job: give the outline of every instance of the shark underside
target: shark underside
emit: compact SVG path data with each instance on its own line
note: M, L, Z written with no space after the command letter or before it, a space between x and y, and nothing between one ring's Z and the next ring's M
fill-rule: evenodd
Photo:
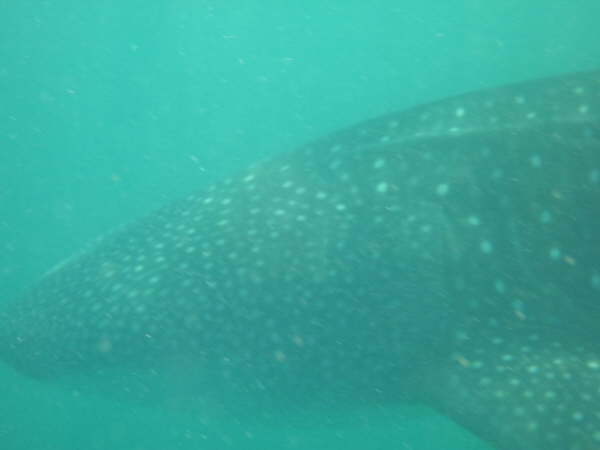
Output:
M364 122L252 167L99 240L88 249L49 272L36 286L0 310L0 358L26 374L53 381L82 376L95 380L110 372L162 374L200 403L207 399L233 414L240 414L237 405L263 410L386 403L408 399L420 401L445 414L499 450L600 450L600 242L600 72L588 72L506 86L459 96Z

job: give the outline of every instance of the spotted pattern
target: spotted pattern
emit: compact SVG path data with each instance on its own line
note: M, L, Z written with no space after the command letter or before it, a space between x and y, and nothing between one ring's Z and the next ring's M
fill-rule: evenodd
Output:
M450 411L454 419L471 427L477 427L482 435L492 444L498 443L498 448L539 449L543 448L580 450L600 448L600 356L582 344L565 335L561 341L523 327L513 327L510 332L518 335L518 339L508 339L496 323L490 323L484 333L456 336L455 350L448 360L446 369L435 373L430 382L436 395L433 401L442 411ZM472 339L476 339L477 344L473 345Z
M250 168L97 241L94 245L50 271L34 288L0 312L0 356L26 374L62 380L76 374L98 379L112 369L163 376L166 380L195 398L213 397L233 414L239 404L262 411L272 406L345 405L397 401L411 394L439 409L501 450L572 450L600 448L600 357L597 301L600 289L600 208L600 73L588 73L515 85L460 96L365 122Z

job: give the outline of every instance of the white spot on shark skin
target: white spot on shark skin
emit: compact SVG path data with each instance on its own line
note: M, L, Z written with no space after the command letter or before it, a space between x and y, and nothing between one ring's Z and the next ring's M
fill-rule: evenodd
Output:
M552 260L559 260L562 254L562 252L557 248L551 248L549 252L549 255Z
M594 184L597 184L599 181L600 183L600 170L598 169L593 169L590 171L589 178L590 182Z
M494 282L494 286L495 288L498 293L503 294L506 292L506 288L505 283L501 280L497 280Z
M573 89L573 93L577 95L582 95L585 91L584 87L578 86Z
M537 116L538 115L534 112L531 112L527 113L525 117L527 118L525 119L531 120L535 119Z
M484 254L488 254L492 253L493 249L493 246L491 242L487 240L485 240L480 243L480 249Z
M590 108L589 107L588 105L580 105L578 108L578 112L583 115L587 114L588 113Z
M479 218L480 217L474 216L476 215L472 215L467 218L467 224L468 224L472 226L479 226L481 222Z
M594 273L591 277L591 284L594 289L600 290L600 274L598 273Z
M504 173L505 172L501 169L498 168L493 170L491 177L496 180L503 178Z
M542 164L542 160L540 156L536 154L530 157L530 162L532 166L532 167L537 168L541 167Z
M497 398L501 399L505 397L506 395L506 393L502 390L497 390L494 392L494 396Z
M488 386L492 384L492 380L488 377L485 377L481 379L479 383L482 386Z
M520 417L524 416L526 413L526 412L525 408L519 406L519 407L514 408L513 413L515 416Z
M332 170L336 170L340 167L342 163L341 160L337 159L335 159L329 164L329 168Z
M289 188L293 186L293 182L289 180L285 182L282 185L283 188Z
M517 104L524 104L526 101L524 97L522 96L517 96L514 98L514 102Z
M379 193L385 193L387 192L389 187L387 182L381 182L376 185L376 191Z
M462 107L458 107L455 111L455 115L456 117L461 118L465 116L466 110Z
M250 182L254 180L255 179L255 175L254 174L250 174L243 178L244 183L245 182Z
M552 222L552 216L550 212L546 210L544 210L540 215L540 222L544 224L547 224Z
M321 200L327 198L327 194L326 193L322 191L318 191L315 197Z
M436 194L440 196L446 196L449 190L449 185L447 184L441 184L436 187Z
M373 167L376 169L380 169L384 167L386 163L386 161L382 158L377 158L373 164Z
M590 360L586 364L589 369L596 370L600 370L600 361L596 360Z
M431 232L433 228L431 224L423 224L420 228L421 231L425 233L429 233Z
M393 120L389 122L388 125L389 128L397 128L398 124L398 122L394 120Z

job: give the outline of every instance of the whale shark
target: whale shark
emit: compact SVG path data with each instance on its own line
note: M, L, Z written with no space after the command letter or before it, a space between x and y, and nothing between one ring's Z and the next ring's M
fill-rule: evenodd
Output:
M600 282L600 72L594 71L530 81L463 94L369 120L268 159L102 237L49 271L35 286L0 308L0 359L26 375L57 384L80 377L95 382L115 373L112 389L130 390L136 378L148 397L173 387L193 401L236 417L318 407L345 408L416 401L432 407L498 450L600 450ZM154 376L160 383L145 383Z

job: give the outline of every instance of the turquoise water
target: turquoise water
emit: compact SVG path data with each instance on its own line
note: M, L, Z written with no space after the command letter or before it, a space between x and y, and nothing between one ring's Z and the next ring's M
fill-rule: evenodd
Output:
M303 2L293 6L280 2L155 1L82 2L22 0L0 7L0 95L0 180L0 229L3 236L0 257L0 298L8 301L55 263L68 256L92 238L262 157L283 151L353 122L441 97L507 82L597 67L597 27L600 11L598 2L478 1L446 2L425 1L413 6L390 1ZM0 443L4 449L158 448L218 448L477 449L486 448L440 416L417 406L401 406L393 410L363 410L299 418L292 424L257 424L203 423L199 418L178 412L142 408L99 397L81 396L26 379L3 368L0 377L3 392L0 407Z

